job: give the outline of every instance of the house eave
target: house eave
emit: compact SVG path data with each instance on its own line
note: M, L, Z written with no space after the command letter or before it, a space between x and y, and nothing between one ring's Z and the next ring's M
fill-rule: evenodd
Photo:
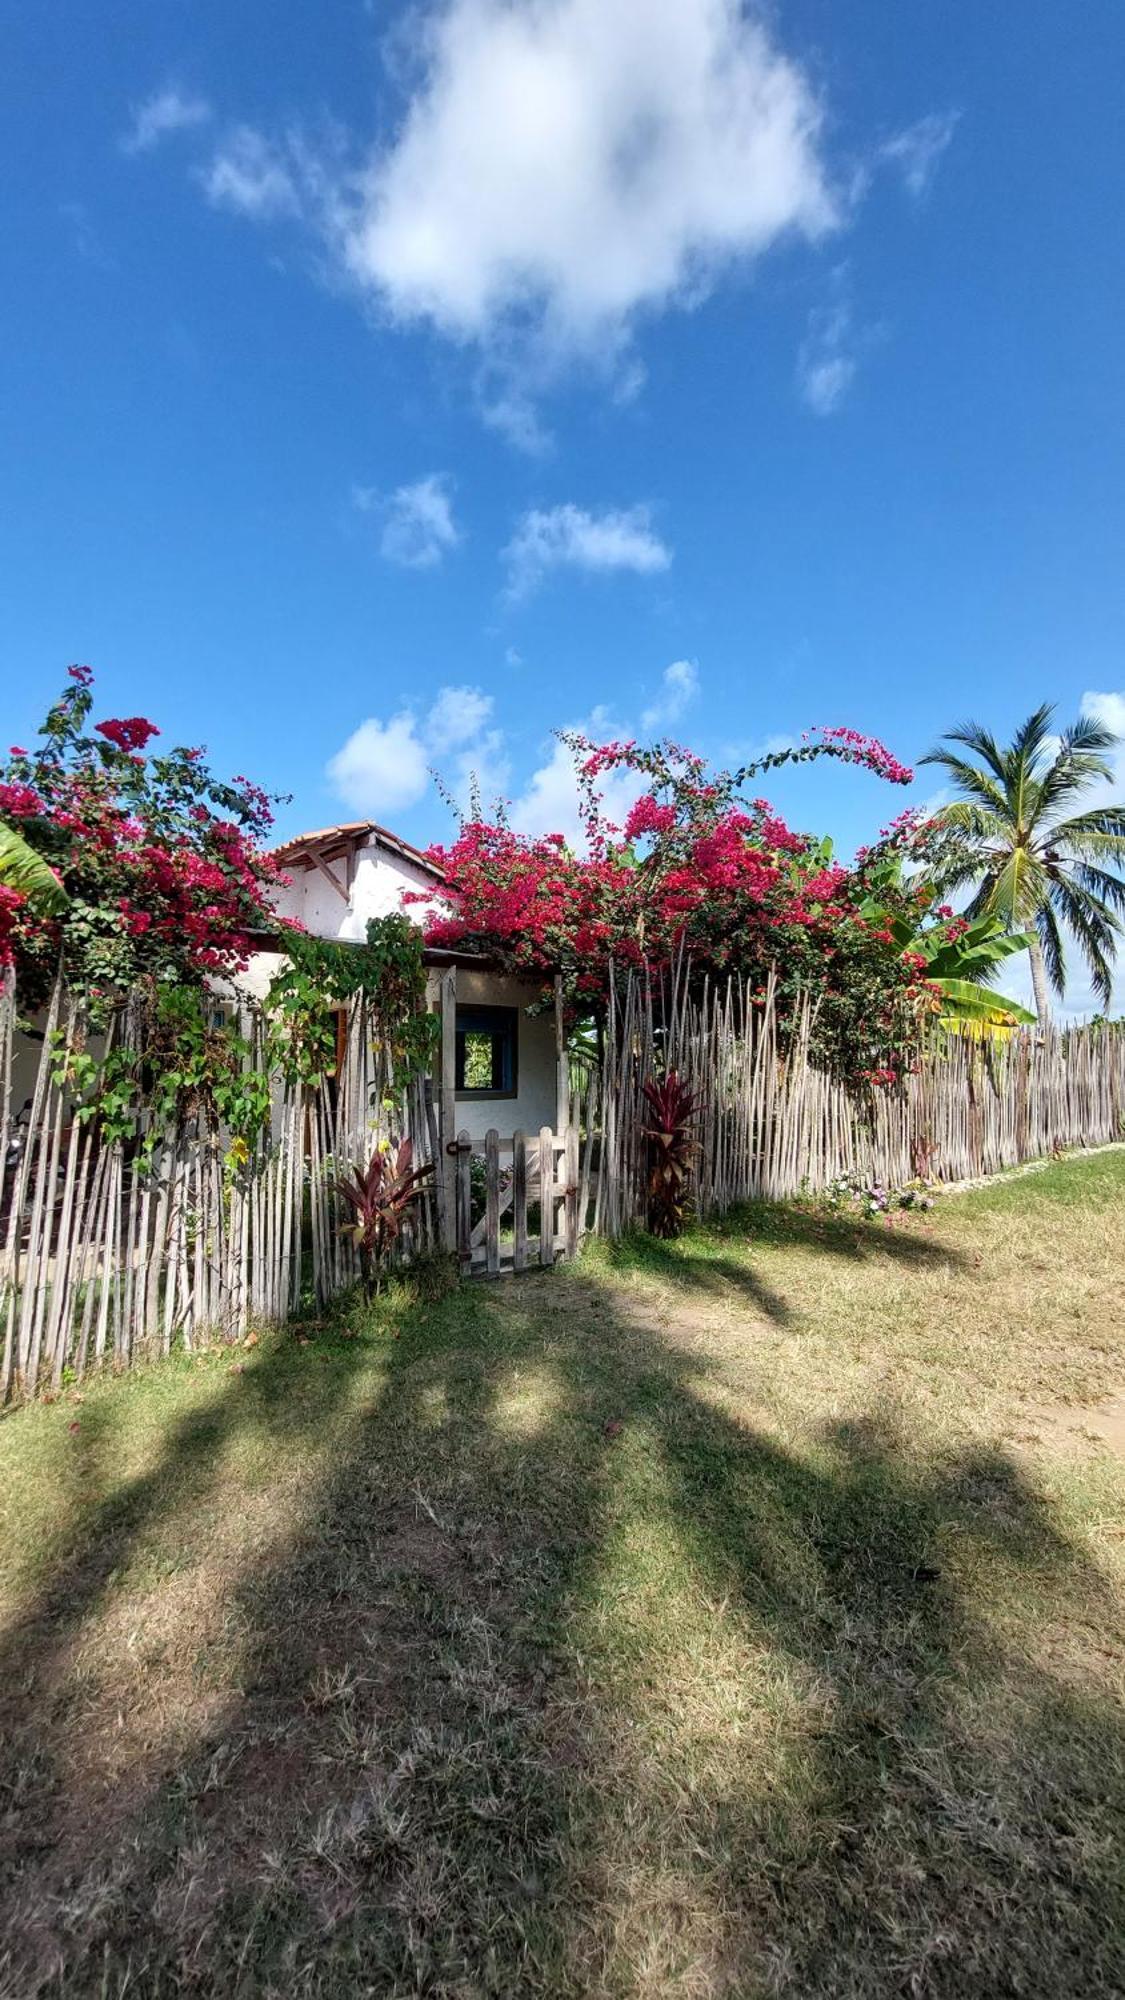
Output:
M446 880L444 871L430 860L425 853L378 823L369 820L342 824L301 834L271 849L272 858L284 868L299 867L313 868L318 861L327 864L336 859L352 857L362 846L374 845L404 860L437 882Z
M429 968L437 969L453 967L467 969L492 970L506 970L494 956L484 953L458 949L453 947L423 945L422 962ZM273 951L285 953L287 949L287 939L292 934L287 926L276 929L261 927L247 930L245 934L255 950L260 952ZM336 938L323 941L349 946L358 946L362 940Z

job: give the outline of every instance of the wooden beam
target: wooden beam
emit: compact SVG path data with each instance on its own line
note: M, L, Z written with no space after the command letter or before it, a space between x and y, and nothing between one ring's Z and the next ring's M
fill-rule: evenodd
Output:
M307 857L346 904L350 901L349 892L334 875L324 861L315 853L310 852Z

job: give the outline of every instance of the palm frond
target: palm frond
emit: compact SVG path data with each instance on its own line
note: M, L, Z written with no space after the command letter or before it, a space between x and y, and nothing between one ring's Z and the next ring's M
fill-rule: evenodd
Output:
M1084 753L1071 753L1062 749L1040 782L1033 818L1038 822L1047 821L1080 797L1092 783L1112 780L1112 767L1100 756Z
M979 802L1005 819L1010 817L1006 794L1002 782L998 782L952 751L939 748L928 753L918 761L922 764L933 764L943 767L959 787ZM940 818L943 807L936 816Z
M1109 1006L1112 992L1112 971L1122 927L1118 919L1079 889L1064 881L1054 881L1051 888L1051 902L1077 941L1090 973L1094 991L1104 1006Z
M1088 854L1093 858L1111 859L1116 855L1125 856L1125 803L1093 809L1067 819L1054 822L1049 831L1050 848L1060 851L1067 850L1076 854Z
M1068 871L1071 880L1088 896L1094 899L1109 911L1119 911L1125 909L1125 879L1087 862L1073 863Z
M946 859L940 859L925 871L925 881L932 889L936 899L945 899L981 881L982 859L972 853L959 857L951 856Z
M1054 711L1054 704L1044 703L1026 719L1016 732L1012 742L1010 754L1016 761L1031 770L1034 766L1050 736L1050 721Z
M1011 838L1011 822L1005 815L975 799L952 800L936 809L932 822L940 829L963 833L978 841L1001 842Z
M1036 857L1023 845L1013 845L996 874L988 908L1009 927L1021 925L1031 916L1046 889L1046 875Z
M995 894L998 874L989 872L980 879L978 888L962 913L971 922L985 916L996 917ZM974 877L980 870L973 870Z
M1064 934L1069 929L1089 967L1099 996L1105 996L1125 910L1125 801L1074 811L1088 787L1112 778L1109 756L1119 739L1100 718L1085 713L1054 737L1052 705L1044 702L1024 719L1006 749L978 722L959 723L924 760L947 771L960 796L934 814L939 836L925 872L928 883L945 894L968 893L966 917L994 919L1013 933L1033 923L1049 983L1062 995L1066 981ZM966 955L964 968L973 980L990 961L987 953Z
M957 725L948 731L943 740L960 743L971 750L991 770L1001 787L1005 787L1008 780L1008 768L1007 761L994 736L980 725L971 720Z
M1100 718L1083 713L1063 735L1063 742L1067 749L1077 752L1108 753L1115 749L1122 738Z

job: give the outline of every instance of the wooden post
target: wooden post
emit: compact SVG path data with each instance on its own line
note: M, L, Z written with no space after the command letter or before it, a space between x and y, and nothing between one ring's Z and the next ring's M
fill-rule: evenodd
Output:
M565 1147L563 1156L565 1187L565 1203L564 1207L566 1255L572 1261L577 1255L579 1232L579 1138L577 1126L571 1122L565 1129Z
M471 1221L471 1166L472 1146L468 1131L462 1131L456 1137L456 1149L453 1159L455 1178L456 1247L462 1276L471 1275L473 1259Z
M422 1081L422 1103L429 1154L434 1166L433 1186L436 1239L441 1250L448 1250L453 1229L452 1221L448 1220L448 1179L434 1100L433 1078L426 1076Z
M520 1273L526 1270L528 1258L527 1208L527 1164L526 1139L523 1131L516 1131L513 1137L512 1192L513 1222L513 1270Z
M489 1277L498 1277L500 1268L499 1249L499 1136L496 1128L491 1128L486 1132L485 1145L486 1187L486 1272Z
M549 1127L542 1127L539 1136L540 1208L540 1263L543 1268L551 1267L554 1262L554 1136Z
M555 1008L556 1074L556 1108L555 1129L561 1138L569 1121L570 1106L569 1068L566 1051L563 1004L563 982L561 974L556 974L554 982Z
M440 1157L438 1169L444 1184L443 1202L445 1235L443 1246L448 1251L458 1250L460 1243L458 1220L456 1213L456 1193L458 1182L458 1156L446 1150L456 1139L456 1111L455 1088L456 1064L456 967L450 967L442 974L440 990L441 1058L440 1094Z

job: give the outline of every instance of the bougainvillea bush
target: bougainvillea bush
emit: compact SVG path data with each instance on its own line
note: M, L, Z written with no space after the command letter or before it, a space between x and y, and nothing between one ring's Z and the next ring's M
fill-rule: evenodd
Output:
M525 838L505 824L471 818L451 844L429 850L446 875L445 907L427 920L431 943L485 950L518 972L547 975L561 967L575 1008L597 1014L606 1000L611 968L661 968L687 956L694 978L736 976L759 1002L773 968L783 1016L794 1017L797 1000L810 993L817 1003L814 1051L839 1074L859 1083L893 1083L914 1057L922 1022L936 1005L922 950L903 947L902 919L913 932L924 922L931 896L918 880L887 870L888 847L920 849L925 837L914 814L902 815L850 869L834 859L830 843L790 829L763 796L744 796L748 782L770 768L826 756L861 765L894 784L909 783L912 773L875 740L844 729L819 731L807 742L735 772L712 771L692 752L669 742L645 749L631 741L599 745L569 734L582 800L586 852L578 854L559 834ZM607 821L598 787L605 773L633 772L640 794L621 827ZM957 921L944 911L930 926Z
M153 749L161 731L145 717L93 719L92 672L74 665L31 750L15 745L0 769L0 814L52 866L67 895L65 911L51 914L10 888L0 899L0 964L15 964L19 999L29 1009L40 1003L61 961L67 983L94 1023L143 981L198 988L212 975L230 975L246 965L250 931L274 924L269 898L278 870L261 843L272 821L269 797L244 777L225 784L212 774L198 748Z

